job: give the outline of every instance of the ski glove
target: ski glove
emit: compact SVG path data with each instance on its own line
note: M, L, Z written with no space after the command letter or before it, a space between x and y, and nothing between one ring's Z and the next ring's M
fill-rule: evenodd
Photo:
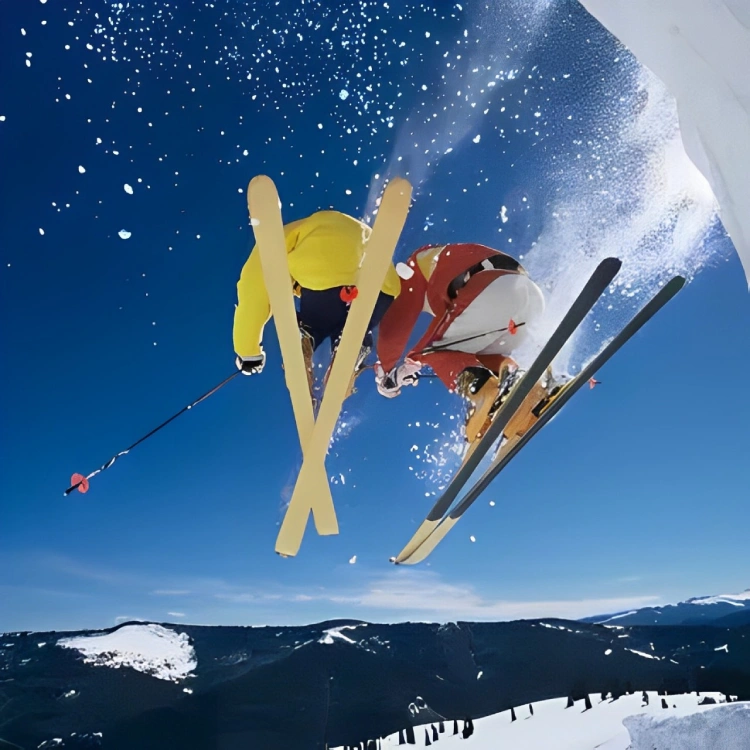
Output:
M386 373L379 361L375 366L375 376L377 389L380 394L387 398L393 398L399 395L403 386L410 385L416 386L418 379L418 374L422 364L407 357L403 364L393 368L390 372Z
M248 375L259 374L264 368L266 356L264 351L261 350L260 354L249 357L243 357L237 356L236 361L236 365L243 375Z

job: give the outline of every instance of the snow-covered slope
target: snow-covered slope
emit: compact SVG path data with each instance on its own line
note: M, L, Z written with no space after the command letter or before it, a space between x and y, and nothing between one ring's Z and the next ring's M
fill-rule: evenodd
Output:
M507 711L474 721L474 733L470 736L472 750L495 750L506 747L515 750L591 750L651 750L655 747L676 750L719 748L723 750L746 750L750 745L750 703L718 704L724 697L714 693L698 697L695 693L667 696L668 709L662 708L662 698L655 692L648 692L649 704L644 707L641 692L615 700L600 701L600 696L591 695L592 709L585 710L583 701L579 701L571 708L566 708L567 699L553 699L533 704L533 716L528 705L514 709L517 720L512 722L511 712ZM463 722L458 722L459 735L453 735L453 722L444 722L445 733L438 734L440 748L462 747ZM414 729L417 746L425 745L425 731L432 742L432 724ZM400 735L394 734L381 741L381 748L398 747ZM682 737L693 739L693 731L704 741L703 745L683 744ZM713 698L715 704L698 705L707 697ZM652 736L669 742L649 742Z
M666 712L658 716L652 715L638 715L626 718L624 723L631 736L631 750L653 750L653 748L675 748L681 750L706 750L710 747L725 750L747 750L750 746L750 703L736 703L714 707L710 710L698 711L687 716L671 715Z
M616 624L621 626L642 625L674 625L715 624L723 626L739 625L750 621L750 589L740 593L698 597L674 604L643 608L638 610L609 614L586 618L582 621L602 624ZM732 618L732 622L724 618Z
M83 654L85 663L114 668L129 667L163 680L177 681L190 675L197 665L194 648L190 645L188 636L155 624L124 626L113 632L101 635L83 636L62 639L57 642L58 646L77 650Z
M750 281L750 74L750 3L746 0L580 0L581 4L615 36L628 47L639 60L662 80L676 100L683 142L687 153L709 182L720 205L722 222L732 239Z

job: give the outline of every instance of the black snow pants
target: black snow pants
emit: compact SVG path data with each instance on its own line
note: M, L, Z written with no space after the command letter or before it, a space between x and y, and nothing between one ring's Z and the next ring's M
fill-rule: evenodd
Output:
M343 331L350 305L342 297L342 286L318 291L301 288L298 316L299 325L312 335L315 350L328 338L332 349L337 345ZM394 298L384 293L380 292L362 345L372 348L373 344L372 330L378 325Z

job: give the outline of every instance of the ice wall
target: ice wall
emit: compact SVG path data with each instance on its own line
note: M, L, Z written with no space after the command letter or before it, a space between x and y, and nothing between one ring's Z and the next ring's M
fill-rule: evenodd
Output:
M639 60L662 80L676 100L685 151L708 180L719 203L722 221L739 255L750 284L750 74L750 3L746 0L579 0L583 6L629 49Z

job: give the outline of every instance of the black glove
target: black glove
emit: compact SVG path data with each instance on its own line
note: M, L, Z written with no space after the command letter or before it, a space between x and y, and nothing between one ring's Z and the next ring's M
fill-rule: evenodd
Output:
M260 354L249 357L236 356L236 365L243 375L248 375L259 374L264 368L266 356L264 351L261 350Z

